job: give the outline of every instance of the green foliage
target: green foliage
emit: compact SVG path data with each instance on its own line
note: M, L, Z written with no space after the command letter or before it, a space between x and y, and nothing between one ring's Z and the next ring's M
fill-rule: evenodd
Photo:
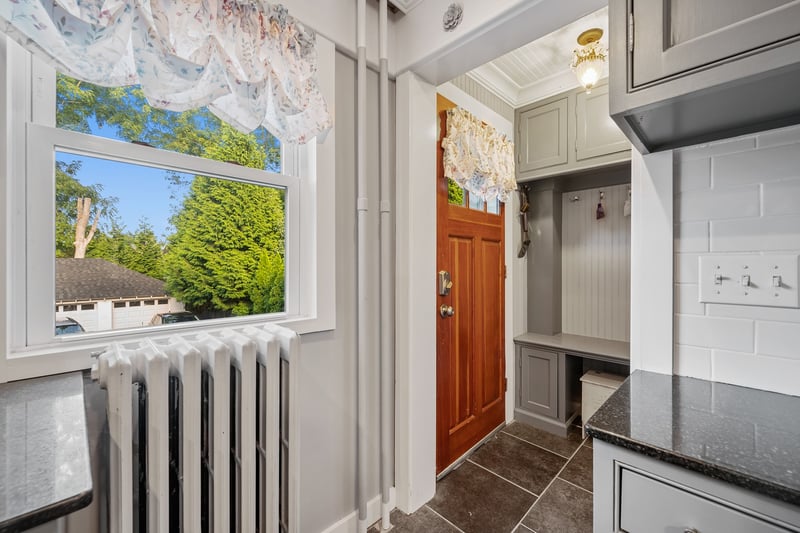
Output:
M283 262L285 233L284 192L274 188L201 176L196 176L180 209L171 219L176 232L168 239L168 249L165 259L165 272L168 291L190 309L200 314L220 312L230 315L246 315L261 312L283 310ZM240 134L224 124L220 129L216 143L204 155L211 158L263 169L266 154L260 150L256 140Z
M464 205L464 189L456 182L448 177L448 203L456 205Z
M120 226L115 224L109 232L96 235L87 251L87 257L96 257L105 259L130 269L147 275L157 279L164 279L162 261L163 254L162 247L151 227L146 221L141 220L136 231L132 233L124 231Z

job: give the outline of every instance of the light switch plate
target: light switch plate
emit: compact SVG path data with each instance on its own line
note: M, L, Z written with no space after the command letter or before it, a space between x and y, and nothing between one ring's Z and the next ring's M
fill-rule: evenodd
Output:
M754 255L734 254L714 255L699 256L699 302L712 303L794 308L800 307L800 292L798 288L800 257L796 254ZM780 277L779 286L773 286L778 281L776 276Z

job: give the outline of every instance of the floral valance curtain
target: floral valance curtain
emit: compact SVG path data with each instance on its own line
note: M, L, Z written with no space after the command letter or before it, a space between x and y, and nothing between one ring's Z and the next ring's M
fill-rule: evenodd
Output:
M484 123L462 108L457 107L447 110L447 131L442 143L444 154L443 163L445 176L452 179L471 193L489 201L499 198L503 202L507 201L511 192L516 189L514 158L514 144L494 128Z
M332 121L316 81L315 34L289 15L284 7L259 0L1 0L0 5L0 29L61 72L90 83L106 86L140 85L152 106L179 112L207 105L214 114L246 133L262 125L284 143L303 143L330 128Z

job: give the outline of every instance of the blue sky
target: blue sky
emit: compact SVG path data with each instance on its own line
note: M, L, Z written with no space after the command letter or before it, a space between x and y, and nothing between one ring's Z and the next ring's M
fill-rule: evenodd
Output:
M171 215L171 205L176 205L178 201L169 199L171 192L167 178L167 171L163 170L61 152L57 152L55 160L67 163L77 160L82 162L76 178L84 185L102 185L102 196L117 198L118 219L124 226L127 231L134 232L142 219L146 219L159 239L163 240L172 230L168 220ZM194 176L184 174L185 179L190 179Z

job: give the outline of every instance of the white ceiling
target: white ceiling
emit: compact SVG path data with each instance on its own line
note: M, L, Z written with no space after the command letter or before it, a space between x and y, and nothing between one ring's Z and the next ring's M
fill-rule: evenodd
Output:
M586 29L597 27L603 29L604 35L601 41L607 45L608 22L608 8L605 7L595 12L473 70L466 74L497 94L513 107L517 108L532 102L578 86L577 80L569 66L573 50L577 47L577 36Z

